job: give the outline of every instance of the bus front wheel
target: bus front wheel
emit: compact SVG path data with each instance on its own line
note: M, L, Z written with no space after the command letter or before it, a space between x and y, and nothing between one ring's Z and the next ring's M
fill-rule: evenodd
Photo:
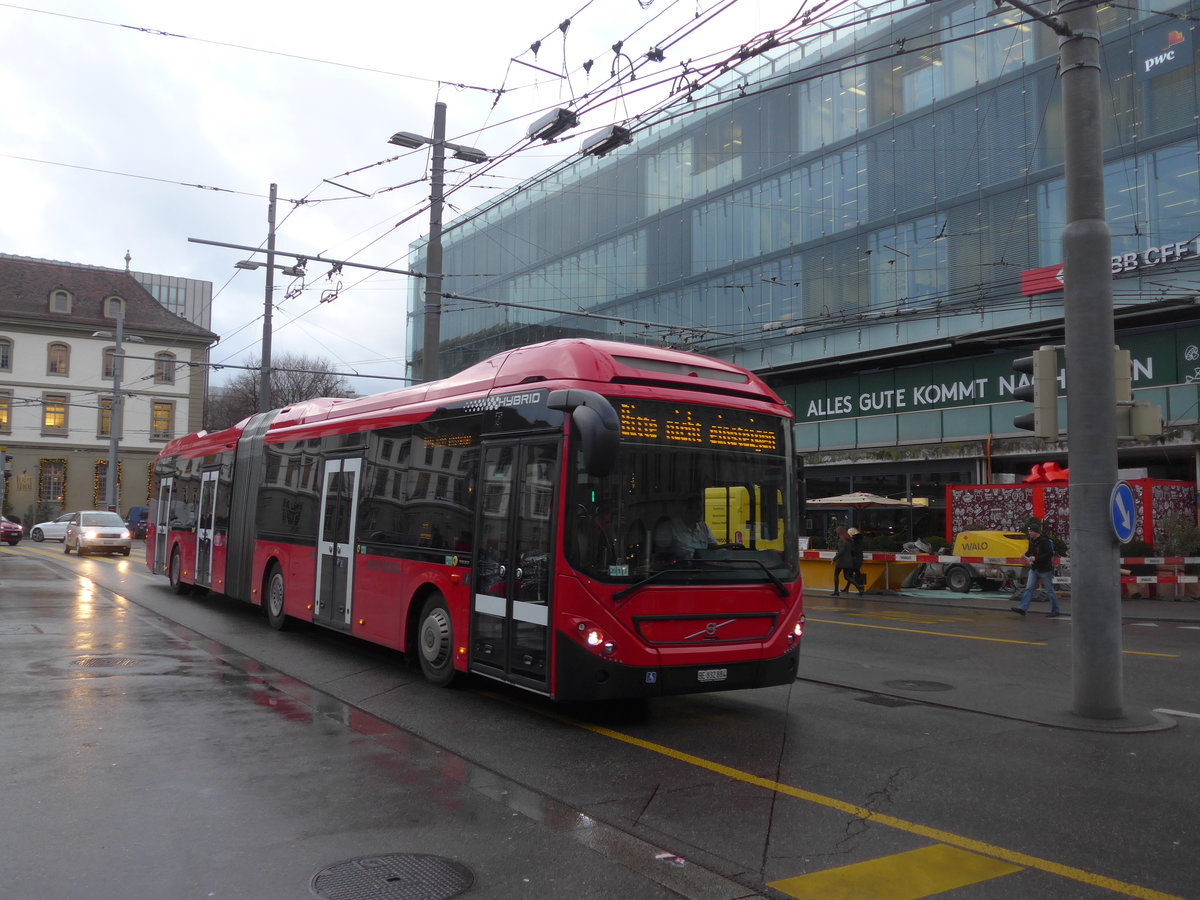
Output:
M283 574L278 564L273 562L268 576L264 600L264 607L269 626L276 630L283 630L287 627L289 618L285 613L285 583Z
M179 548L175 547L172 552L168 573L169 580L172 590L177 594L182 596L191 593L191 586L182 580L182 567L181 554Z
M448 608L442 595L435 592L425 601L420 617L417 638L420 665L425 678L435 686L448 686L455 678L456 673L453 663L453 628Z

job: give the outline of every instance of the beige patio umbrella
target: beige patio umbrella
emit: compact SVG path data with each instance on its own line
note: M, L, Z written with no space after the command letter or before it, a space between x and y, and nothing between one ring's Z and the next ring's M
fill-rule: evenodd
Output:
M806 501L808 505L821 506L840 506L858 509L873 507L910 507L911 503L904 499L896 499L865 492L854 492L846 494L823 498L811 498Z
M908 500L891 498L866 492L854 492L846 494L823 498L811 498L806 500L806 506L839 506L856 510L853 521L856 525L860 524L859 520L861 515L860 511L867 508L888 507L898 507L911 508L912 504Z

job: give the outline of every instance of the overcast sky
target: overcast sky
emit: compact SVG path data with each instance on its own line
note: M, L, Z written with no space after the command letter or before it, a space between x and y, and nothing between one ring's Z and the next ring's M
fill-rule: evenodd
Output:
M278 183L277 248L406 269L409 243L427 231L428 151L402 151L386 143L395 130L431 135L434 101L448 103L448 139L498 154L515 146L538 115L607 80L617 39L634 60L706 12L722 10L715 20L669 52L657 73L678 73L681 61L735 45L786 22L797 10L794 0L553 0L516 4L482 0L440 2L239 2L167 3L138 0L33 0L31 5L0 3L0 81L6 106L0 121L0 252L121 268L128 249L134 270L208 280L214 284L214 362L240 363L260 352L264 274L233 269L243 251L188 243L190 237L258 247L266 240L268 185ZM290 279L278 274L273 353L301 352L329 359L337 370L389 376L404 375L407 278L346 269L336 299L322 304L321 292L337 287L314 262L305 292L284 300ZM578 148L580 137L666 99L666 87L641 92L588 114L573 135L556 144L529 146L450 199L455 208L466 211ZM395 388L400 383L358 378L353 386L363 393ZM459 177L448 171L447 188Z

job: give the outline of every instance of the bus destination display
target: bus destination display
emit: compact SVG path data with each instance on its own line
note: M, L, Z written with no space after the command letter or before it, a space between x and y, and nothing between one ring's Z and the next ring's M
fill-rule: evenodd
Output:
M616 402L622 438L632 440L665 444L701 446L757 452L778 452L782 446L781 432L782 420L766 415L694 405L643 400L621 400Z

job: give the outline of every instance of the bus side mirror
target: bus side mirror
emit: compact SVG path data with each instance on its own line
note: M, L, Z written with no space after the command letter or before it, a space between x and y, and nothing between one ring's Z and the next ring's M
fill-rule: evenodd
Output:
M577 389L551 391L547 404L551 408L570 412L575 433L580 440L585 471L594 477L604 477L610 473L615 463L620 438L619 419L615 410L607 399L595 392Z

